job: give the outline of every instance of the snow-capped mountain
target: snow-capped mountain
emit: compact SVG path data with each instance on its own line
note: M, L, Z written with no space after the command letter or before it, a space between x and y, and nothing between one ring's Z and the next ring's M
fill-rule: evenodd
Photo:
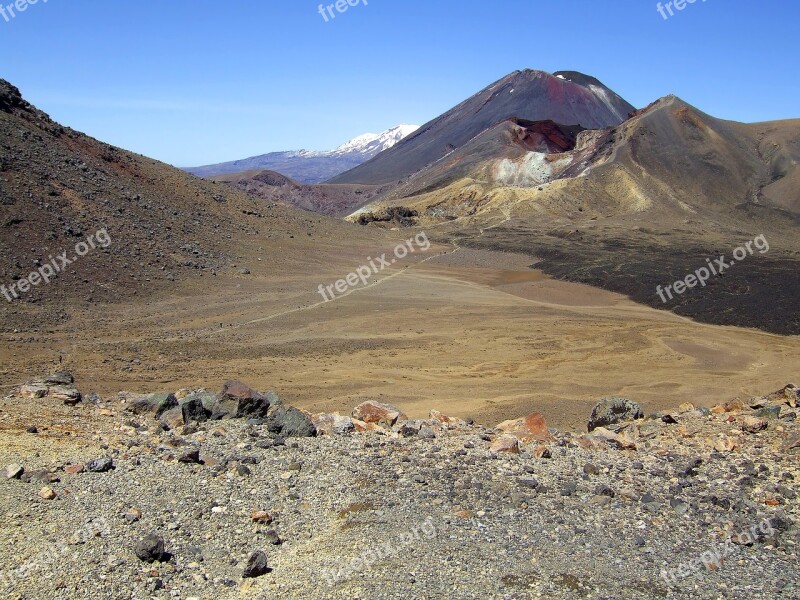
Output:
M301 183L320 183L359 165L394 145L418 129L416 125L398 125L378 134L368 133L360 135L329 151L316 151L302 150L270 153L236 161L183 169L200 177L210 177L247 171L266 169L276 171Z
M419 126L413 125L398 125L378 134L368 133L364 134L352 139L333 150L324 154L334 156L349 153L359 153L367 155L371 158L380 152L393 146L397 143L417 130Z

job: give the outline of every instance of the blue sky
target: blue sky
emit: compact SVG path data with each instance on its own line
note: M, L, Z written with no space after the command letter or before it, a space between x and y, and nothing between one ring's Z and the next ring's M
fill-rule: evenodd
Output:
M7 22L0 16L1 76L19 87L28 99L64 124L108 142L180 166L191 166L288 149L329 149L362 132L382 130L399 123L423 123L515 69L576 70L593 75L638 107L672 92L716 117L753 121L800 117L797 36L800 6L796 0L698 0L664 21L651 0L367 0L326 22L318 12L318 0L41 0Z

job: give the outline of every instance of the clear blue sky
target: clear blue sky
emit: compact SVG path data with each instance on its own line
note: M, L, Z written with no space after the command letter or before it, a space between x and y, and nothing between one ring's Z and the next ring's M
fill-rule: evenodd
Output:
M26 97L60 122L107 142L181 166L191 166L288 149L329 149L362 132L382 130L399 123L424 123L514 69L578 70L595 76L638 107L672 92L716 117L753 121L800 117L798 50L800 3L795 0L698 0L665 22L652 0L368 0L325 22L314 0L41 0L7 22L0 16L1 77L20 87Z

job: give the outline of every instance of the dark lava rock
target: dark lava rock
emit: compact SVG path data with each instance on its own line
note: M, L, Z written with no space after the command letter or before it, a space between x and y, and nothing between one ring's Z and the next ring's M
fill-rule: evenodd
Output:
M280 406L267 416L266 424L268 431L274 434L278 434L283 437L314 437L318 434L316 428L308 415L298 409Z
M177 460L182 463L196 464L200 464L200 453L199 449L194 448L187 451L181 455Z
M564 486L561 492L561 496L570 496L574 495L577 491L577 482L571 481Z
M85 464L85 470L88 472L97 473L101 473L109 471L115 468L112 458L108 457L93 459Z
M181 407L184 423L196 422L206 422L211 416L212 412L206 408L200 398L193 398L188 401L183 403Z
M778 419L780 416L781 406L770 406L766 406L760 409L754 413L755 417L771 419Z
M632 401L624 398L616 397L602 398L593 409L590 420L588 424L588 431L592 431L598 427L606 427L624 421L644 418L644 413L639 405Z
M138 397L128 406L128 410L138 415L150 414L157 418L170 409L178 406L178 401L175 395L171 393L158 393L156 394L150 394Z
M255 551L249 558L243 573L243 578L254 578L262 576L270 572L267 556L263 551Z
M151 563L158 561L161 562L167 562L169 559L169 555L165 550L165 544L163 538L152 532L135 544L134 551L137 557L144 562Z
M218 397L221 412L225 412L229 418L266 418L270 407L275 399L277 405L277 397L273 394L264 395L259 393L240 381L227 381Z
M26 431L27 433L36 434L38 433L38 428L35 426L30 426L26 428Z

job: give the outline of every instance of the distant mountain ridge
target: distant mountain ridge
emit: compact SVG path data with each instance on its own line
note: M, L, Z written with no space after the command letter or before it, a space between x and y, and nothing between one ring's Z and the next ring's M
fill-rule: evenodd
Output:
M401 124L380 133L367 133L360 135L329 151L317 151L303 150L275 152L234 161L184 169L188 172L201 177L212 177L254 170L269 170L277 172L301 183L320 183L338 175L363 163L385 150L393 146L418 129L416 125Z

